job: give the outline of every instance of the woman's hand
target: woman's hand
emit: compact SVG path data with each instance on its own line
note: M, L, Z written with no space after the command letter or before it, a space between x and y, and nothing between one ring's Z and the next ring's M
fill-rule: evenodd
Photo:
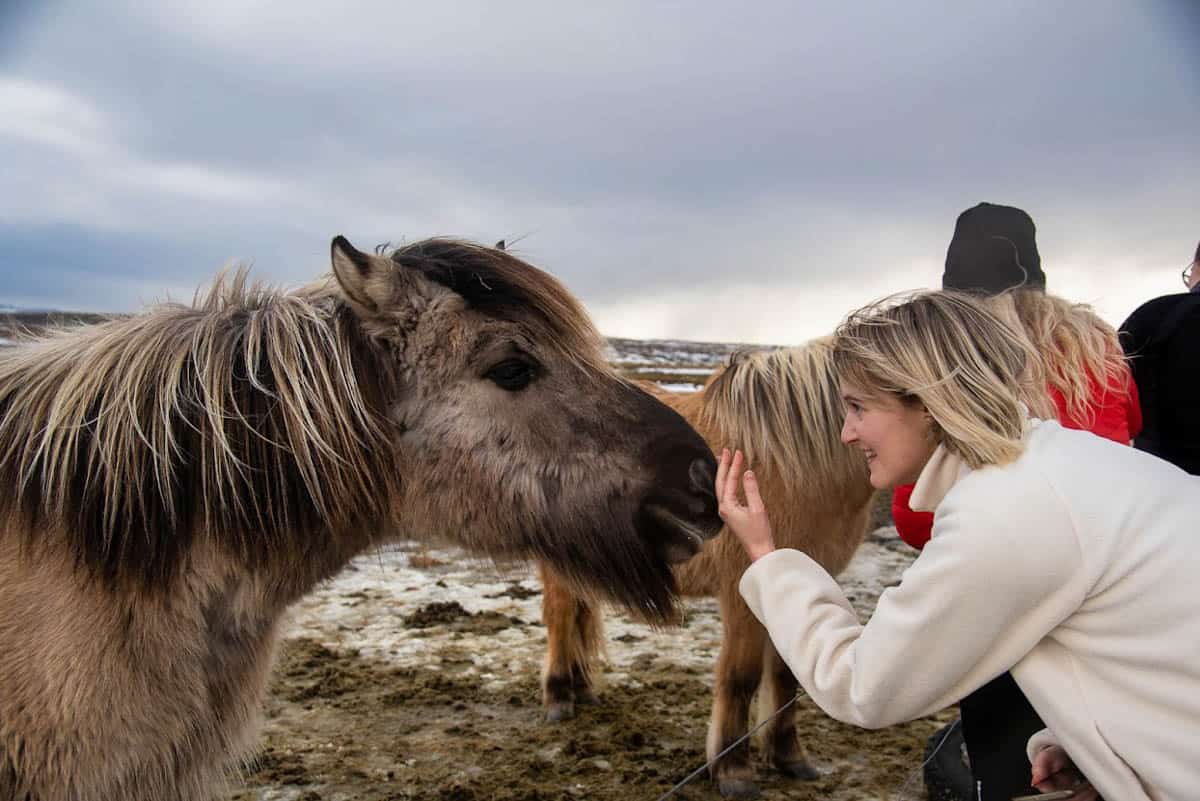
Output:
M1076 793L1071 797L1071 801L1097 801L1099 795L1092 785L1086 781L1064 749L1057 745L1050 745L1039 751L1035 756L1032 763L1031 785L1043 793L1074 788Z
M740 449L731 456L728 449L723 449L717 471L715 486L715 492L719 505L719 515L744 547L752 562L775 550L771 528L767 513L762 502L753 472L747 470L742 474L744 459ZM745 506L738 501L739 475L742 480L742 487L746 500Z

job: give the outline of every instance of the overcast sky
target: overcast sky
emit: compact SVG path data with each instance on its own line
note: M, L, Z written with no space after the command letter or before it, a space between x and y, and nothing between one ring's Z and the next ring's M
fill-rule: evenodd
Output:
M602 2L255 2L251 0L102 0L8 2L0 5L0 304L122 312L168 296L186 300L224 264L245 260L267 281L294 285L326 271L330 238L343 233L361 248L436 235L516 242L515 253L562 278L608 335L789 343L826 333L851 309L891 292L938 284L956 214L981 200L1022 206L1035 218L1050 291L1093 304L1115 324L1143 299L1183 289L1178 276L1200 239L1200 6L1196 0L1030 0L1026 2Z

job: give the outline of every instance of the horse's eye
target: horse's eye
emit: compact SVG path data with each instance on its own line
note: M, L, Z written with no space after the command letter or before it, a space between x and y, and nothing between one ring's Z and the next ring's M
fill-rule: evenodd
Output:
M506 391L515 392L523 389L535 378L535 367L525 360L513 358L499 363L486 372L483 376Z

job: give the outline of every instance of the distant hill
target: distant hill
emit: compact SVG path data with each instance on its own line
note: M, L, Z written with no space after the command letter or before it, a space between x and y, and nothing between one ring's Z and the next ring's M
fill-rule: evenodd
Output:
M17 308L10 305L0 304L0 339L11 339L22 331L35 333L48 327L57 327L96 323L112 317L113 316L89 312L76 312L57 310L38 310Z

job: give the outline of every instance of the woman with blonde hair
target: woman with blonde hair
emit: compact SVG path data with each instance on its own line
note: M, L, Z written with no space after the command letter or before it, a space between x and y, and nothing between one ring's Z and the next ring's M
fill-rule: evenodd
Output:
M1115 330L1084 304L1074 303L1045 292L1046 280L1036 242L1036 227L1028 213L1016 207L981 203L960 213L946 256L942 287L972 294L1027 341L1034 352L1025 369L1032 380L1025 399L1035 417L1056 418L1064 427L1088 431L1126 445L1139 432L1142 422L1137 389ZM973 776L992 789L980 799L966 776L957 777L954 765L940 760L926 770L927 782L958 789L958 796L976 801L1003 801L1023 791L1023 779L1012 775L1008 766L1024 757L1024 742L1044 725L1011 677L1005 673L961 701L961 729L949 727L931 737L932 742L950 738L949 746L956 751L960 737L965 743ZM930 539L934 516L910 509L911 485L902 485L893 492L893 518L900 538L919 549Z
M1180 799L1194 797L1200 778L1194 743L1200 740L1200 597L1191 587L1200 570L1200 541L1193 535L1200 512L1200 480L1160 459L1096 436L1028 417L1022 401L1031 346L975 299L952 292L928 292L898 303L870 306L851 315L835 334L835 358L846 408L843 441L862 450L875 488L914 482L913 505L936 514L932 538L896 586L884 591L870 620L862 626L835 579L799 551L774 549L769 518L740 453L723 453L715 483L722 516L752 559L739 589L804 689L825 712L842 721L873 729L921 717L950 705L1008 670L1048 727L1029 738L1023 779L1042 790L1076 786L1075 799Z

